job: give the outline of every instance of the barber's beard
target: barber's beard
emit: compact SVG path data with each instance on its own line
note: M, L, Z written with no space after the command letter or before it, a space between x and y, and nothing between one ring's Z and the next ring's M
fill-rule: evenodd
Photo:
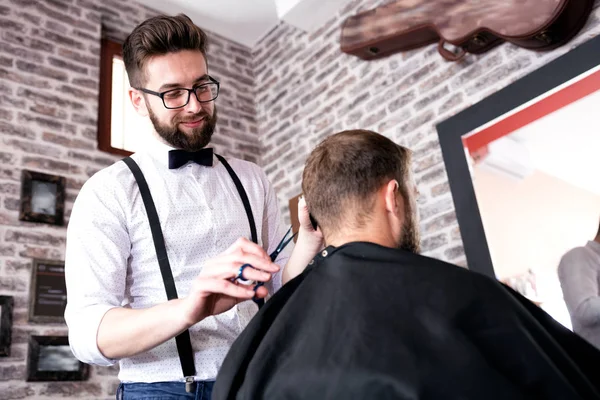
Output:
M399 246L399 248L416 254L420 254L420 233L417 210L415 209L416 205L412 206L406 204L407 211L406 216L402 229L402 234Z
M161 123L153 112L151 108L148 108L149 116L154 128L161 138L163 138L168 144L177 149L188 151L197 151L203 148L209 144L217 122L217 110L215 106L212 116L203 111L191 116L187 116L184 118L178 118L172 121L172 125L166 125ZM181 131L178 127L179 123L191 122L199 119L204 117L204 121L202 125L193 129L188 133Z

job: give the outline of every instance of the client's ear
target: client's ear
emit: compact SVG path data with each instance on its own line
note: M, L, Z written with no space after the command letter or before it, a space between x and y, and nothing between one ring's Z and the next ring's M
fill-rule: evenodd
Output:
M385 192L385 198L386 210L396 215L400 215L403 210L400 209L400 206L402 206L402 202L398 200L400 200L398 190L399 192L399 183L394 179L389 181L386 185L384 190Z

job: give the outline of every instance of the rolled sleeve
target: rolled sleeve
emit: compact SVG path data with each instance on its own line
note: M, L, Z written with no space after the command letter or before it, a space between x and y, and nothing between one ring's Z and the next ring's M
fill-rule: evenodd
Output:
M119 360L109 359L102 354L97 345L97 332L105 313L115 306L99 304L87 306L78 310L73 307L68 305L64 315L69 329L69 342L71 350L77 359L85 363L103 366L111 366Z
M65 312L65 319L68 327L69 343L73 353L81 362L107 366L114 364L116 360L106 358L98 348L97 337L99 326L106 312L113 308L122 306L125 298L125 287L127 268L127 262L130 252L130 239L124 222L125 218L118 199L123 191L110 184L108 180L93 176L82 188L74 204L67 232L67 240L65 262L65 277L67 289L67 306Z

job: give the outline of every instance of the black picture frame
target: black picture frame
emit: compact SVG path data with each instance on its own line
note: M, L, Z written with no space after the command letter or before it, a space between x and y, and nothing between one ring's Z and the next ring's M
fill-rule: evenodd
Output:
M451 190L469 269L495 278L494 269L477 201L462 140L463 136L491 121L502 116L592 69L600 65L600 36L591 39L552 61L470 107L440 123L436 126Z
M64 261L34 259L33 262L30 286L30 293L29 314L28 318L29 322L42 323L64 323L64 313L66 306L66 287L64 267Z
M64 209L66 178L60 176L47 174L35 171L23 170L21 177L21 188L20 211L19 220L23 221L44 223L61 226L64 226Z
M81 362L75 358L70 349L67 336L30 336L28 352L26 381L86 381L89 377L89 365Z
M0 296L0 357L9 357L12 339L12 324L13 316L14 298L11 296Z

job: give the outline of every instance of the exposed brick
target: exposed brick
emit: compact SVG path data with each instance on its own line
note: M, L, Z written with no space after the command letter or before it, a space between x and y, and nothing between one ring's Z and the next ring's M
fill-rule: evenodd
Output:
M15 149L20 150L24 153L45 155L46 156L59 158L63 153L61 149L45 144L40 144L36 142L25 141L14 139L4 140L4 143L9 147Z
M421 241L421 247L423 252L429 252L437 249L448 244L449 238L446 233L436 234L436 235L425 238Z
M422 221L426 221L432 217L453 209L453 203L451 198L447 198L427 205L421 208L420 209L420 217Z
M409 133L419 128L425 124L434 120L435 116L435 111L429 110L418 115L413 118L407 123L399 128L398 127L399 134L404 134Z
M5 194L14 195L18 195L20 192L20 185L18 184L6 182L0 182L0 193Z
M442 230L446 227L456 222L456 216L453 210L445 214L441 215L426 223L424 226L423 232L427 234L434 233L438 232Z
M88 69L79 65L56 58L52 57L48 57L47 59L50 65L61 69L79 73L85 75L88 73Z
M418 173L422 172L442 163L443 163L443 157L441 152L434 152L426 156L422 157L415 161L414 172Z
M56 44L78 49L84 49L85 47L81 41L74 40L67 36L58 34L44 29L32 29L31 34L36 37L42 38Z
M378 104L386 104L389 99L395 98L388 106L388 110L392 113L405 106L411 102L416 98L416 91L411 91L405 94L398 96L398 94L393 91L388 91L384 96L376 99L375 104L369 104L369 108Z
M12 384L2 387L3 393L3 398L7 400L17 400L29 398L35 396L36 392L35 391L30 384Z
M45 79L40 79L26 75L21 74L1 68L0 69L0 78L12 82L26 84L31 87L35 88L39 88L46 89L51 87L49 81Z
M7 260L5 264L5 270L8 274L9 276L15 274L17 274L23 271L30 271L32 266L31 262L27 261L23 261Z
M387 112L385 108L384 108L374 113L365 118L363 122L365 128L370 128L384 119L387 114Z
M456 93L452 95L440 106L438 110L438 114L443 114L450 110L455 108L464 102L464 98L463 93Z
M452 88L458 88L463 87L471 83L480 76L486 72L491 71L495 67L501 65L502 61L502 54L499 52L495 52L481 60L476 64L470 68L466 69L452 80Z
M444 182L433 186L431 189L432 196L435 197L448 193L450 190L449 184L448 182Z
M462 241L462 237L461 235L460 228L457 226L451 230L451 239L457 241Z
M54 173L73 173L75 174L80 173L81 169L79 166L63 162L50 159L43 158L39 157L23 157L23 166L31 168L46 170L50 171L54 171Z
M449 260L454 260L465 256L465 254L463 246L456 246L446 250L444 253L445 258Z
M95 92L86 91L81 89L66 85L63 85L58 88L62 93L66 94L70 94L80 99L85 100L97 100L98 94Z
M9 121L9 122L13 120L14 118L14 114L11 110L7 110L3 108L0 108L0 120Z
M418 180L418 183L427 184L438 181L441 179L447 179L446 171L444 166L439 166L441 167L436 167L422 175Z
M14 245L4 245L0 244L0 256L14 256L16 251L15 249L16 249Z
M39 16L30 14L31 13L23 12L16 12L15 14L18 18L22 19L27 22L31 23L35 25L40 25L43 19Z
M17 32L23 34L27 32L27 28L24 24L20 23L8 18L0 18L0 25L3 29L11 31L15 33Z
M27 114L23 113L18 113L18 121L24 124L28 124L28 123L40 126L44 128L48 128L59 131L63 129L63 124L51 118L42 117L33 115L28 113Z
M59 247L60 246L64 246L65 242L65 238L61 236L51 235L51 234L35 232L31 231L22 231L8 230L5 235L5 242L28 244L38 245L53 246Z
M59 145L70 148L75 148L79 149L92 150L96 148L96 143L88 140L67 137L60 135L47 132L42 133L42 140ZM95 132L94 137L95 139Z
M8 197L4 199L4 208L11 211L19 211L20 209L20 200L17 198L14 198Z
M497 68L490 73L485 75L474 84L465 89L467 94L471 95L481 90L487 89L490 85L501 81L515 72L526 68L531 62L531 58L526 56L520 56Z
M445 86L440 89L433 92L424 97L423 97L414 104L414 108L418 111L428 106L432 103L439 100L449 94L449 90L448 86Z
M47 92L36 90L32 90L25 88L19 88L18 93L19 97L25 98L34 101L38 101L42 102L46 105L55 105L62 108L67 108L71 110L80 110L86 107L81 103L64 98L57 95L47 93Z
M67 73L62 71L23 61L17 61L16 65L18 69L27 72L32 73L44 77L50 78L61 81L67 81L68 77Z
M24 279L17 277L0 276L0 290L13 292L20 291L24 291L27 287L27 283Z
M11 31L3 31L2 34L2 38L8 42L21 45L26 47L31 50L41 50L45 52L52 53L54 50L54 45L48 42L40 40L35 37L20 35Z

